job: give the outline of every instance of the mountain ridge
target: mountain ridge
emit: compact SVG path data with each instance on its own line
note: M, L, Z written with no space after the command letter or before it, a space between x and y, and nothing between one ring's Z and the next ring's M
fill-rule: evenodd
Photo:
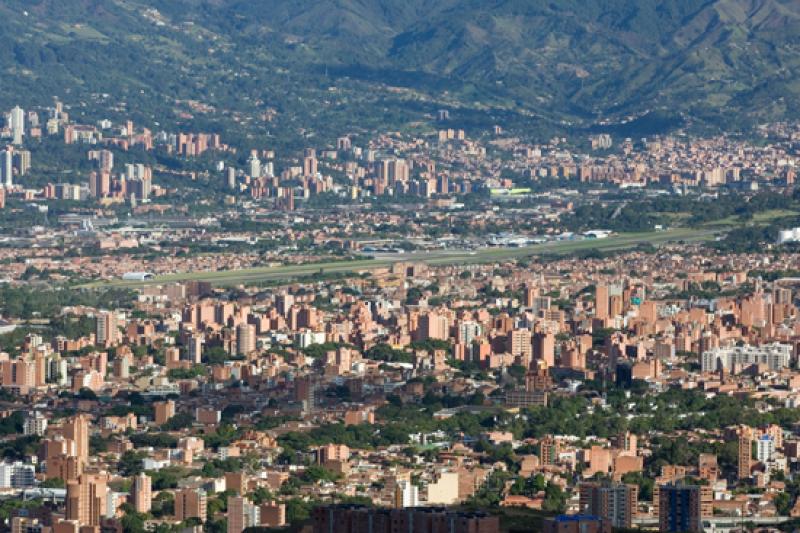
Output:
M562 123L586 126L599 122L624 120L656 110L694 118L720 128L800 116L800 0L721 0L691 1L563 0L547 2L527 0L443 0L432 5L422 0L300 0L71 0L9 0L0 10L7 23L1 31L0 64L7 76L32 76L46 85L49 67L61 87L73 84L100 91L113 90L115 78L168 98L190 90L210 92L216 72L262 72L267 83L274 69L294 71L301 80L320 69L367 83L406 86L438 99L442 93L467 105L479 104L549 117ZM139 61L143 72L180 71L188 65L190 71L177 75L179 88L160 87L143 79L135 79L121 64ZM97 72L96 79L82 74L82 65Z

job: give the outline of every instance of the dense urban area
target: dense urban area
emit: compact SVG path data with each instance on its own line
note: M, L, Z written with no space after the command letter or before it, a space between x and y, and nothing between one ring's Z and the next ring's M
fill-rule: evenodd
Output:
M400 531L412 526L421 531L602 531L642 528L676 531L793 528L799 516L800 330L797 303L800 195L794 187L800 125L764 124L755 140L677 135L619 140L608 134L531 144L504 133L502 125L469 137L445 108L432 117L429 133L347 134L297 153L277 153L268 146L246 152L212 132L160 132L128 121L77 122L69 104L56 99L51 107L8 110L3 131L0 270L3 463L0 467L0 516L12 531Z
M0 533L457 533L794 532L800 527L800 115L796 74L800 7L784 0L659 1L442 2L233 0L8 0L0 3L0 336Z

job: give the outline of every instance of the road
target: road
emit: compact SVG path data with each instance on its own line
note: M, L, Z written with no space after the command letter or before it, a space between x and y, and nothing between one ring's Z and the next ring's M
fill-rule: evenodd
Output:
M226 271L192 272L161 275L147 281L125 280L101 281L79 286L78 288L123 287L135 288L147 285L195 280L206 281L218 286L234 285L273 280L289 279L321 273L325 274L359 272L388 267L396 262L417 261L433 265L462 264L477 264L540 255L559 255L594 249L605 252L635 247L640 244L659 245L676 241L693 242L713 239L718 230L706 229L675 228L665 231L621 234L602 239L593 239L554 241L522 247L502 248L485 248L473 251L463 250L444 250L424 251L399 254L383 254L370 259L306 264L271 267L258 267Z

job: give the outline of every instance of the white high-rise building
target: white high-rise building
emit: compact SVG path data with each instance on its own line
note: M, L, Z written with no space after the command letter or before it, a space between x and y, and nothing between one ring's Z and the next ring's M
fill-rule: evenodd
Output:
M18 106L16 106L11 110L10 117L10 126L13 140L13 144L18 145L22 144L24 133L24 127L25 121L24 110Z
M251 178L257 178L261 177L261 163L257 156L255 150L251 155L248 161L249 174Z
M106 508L102 512L103 516L107 518L111 518L115 516L117 510L121 503L121 498L122 494L114 491L107 487L106 488L107 493L106 496Z
M4 150L0 152L0 179L2 180L2 184L9 188L13 186L13 156L14 154L13 147L9 146Z
M407 480L400 480L397 484L395 496L395 507L399 508L414 507L419 506L419 488Z
M23 427L23 434L27 436L34 435L43 436L46 431L48 423L48 419L42 415L40 411L35 411L26 417Z
M4 463L0 464L0 488L26 488L35 486L35 466L19 462L13 463Z
M482 327L479 323L472 321L462 321L458 327L458 341L467 345L471 344L474 340L482 335Z
M764 435L756 441L756 457L759 462L765 463L771 460L775 450L775 441L770 435Z
M148 177L149 173L147 167L143 164L139 163L135 164L129 163L125 165L126 169L126 179L131 180L137 180L142 179Z

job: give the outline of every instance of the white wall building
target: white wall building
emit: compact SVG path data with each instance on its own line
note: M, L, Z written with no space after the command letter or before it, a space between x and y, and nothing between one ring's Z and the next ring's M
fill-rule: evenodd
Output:
M41 412L35 411L25 419L23 426L23 434L27 436L30 435L44 436L48 423L48 419L43 416Z
M0 463L0 488L27 488L35 486L35 469L33 465L17 462L12 463Z
M404 508L409 507L415 507L419 506L419 491L418 487L407 480L401 480L397 483L396 492L396 507L400 507Z
M702 354L701 365L703 372L714 372L721 368L728 372L756 364L765 364L771 372L789 367L791 354L791 346L778 343L773 343L761 346L738 346L708 350Z
M778 238L778 244L781 244L789 242L800 242L800 227L796 227L791 229L779 231Z
M756 441L756 457L759 462L766 463L771 460L775 450L775 443L772 437L768 435L764 435Z

